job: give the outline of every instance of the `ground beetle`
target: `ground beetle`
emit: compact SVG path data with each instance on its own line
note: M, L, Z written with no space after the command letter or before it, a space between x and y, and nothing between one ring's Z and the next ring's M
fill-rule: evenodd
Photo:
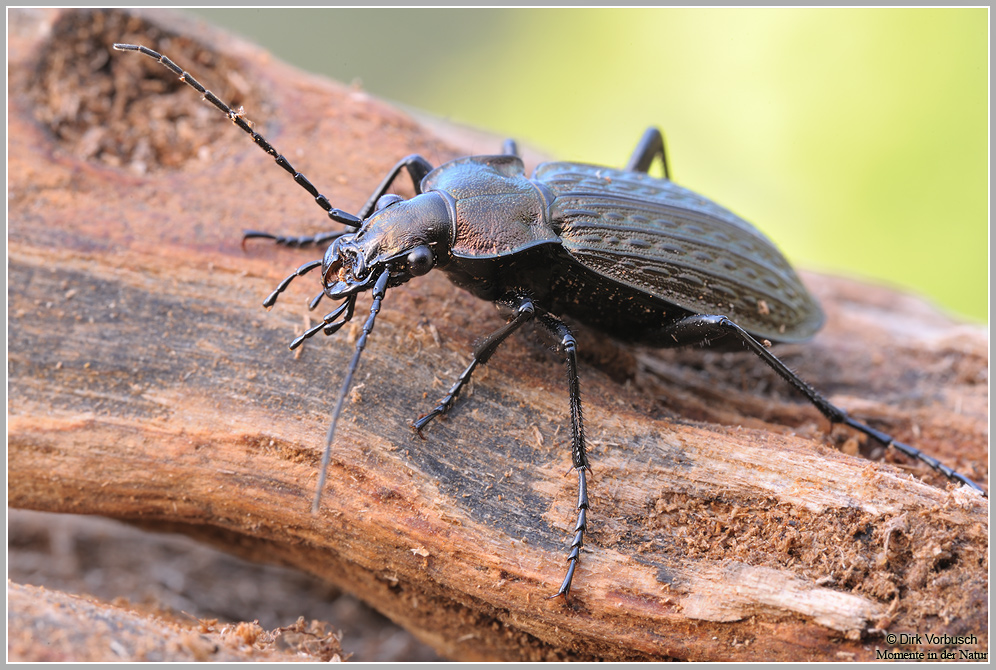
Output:
M343 302L318 324L290 343L291 350L319 332L331 335L352 319L357 295L370 290L374 299L337 399L327 436L313 509L318 510L338 418L386 291L439 267L455 285L512 310L508 322L476 345L471 362L437 406L412 424L419 433L435 417L446 412L478 366L487 362L502 342L526 322L534 319L556 338L567 365L571 415L573 468L578 472L578 514L565 577L555 596L568 595L583 543L589 506L586 479L588 469L574 336L559 315L567 315L621 340L661 347L741 343L799 391L831 422L844 424L931 466L951 479L986 495L978 485L926 454L860 422L829 402L767 350L770 343L808 340L823 324L821 309L776 247L752 226L725 209L671 181L662 134L653 127L645 133L624 170L563 162L542 163L528 179L514 143L507 140L500 155L463 157L436 167L417 154L396 163L356 216L338 209L237 113L168 58L144 46L115 44L114 49L140 52L159 61L221 110L315 198L331 219L352 229L296 238L247 230L244 238L266 238L292 247L331 242L322 260L304 264L279 284L263 303L269 309L294 278L321 267L323 291L310 303L313 309L323 296ZM402 170L409 174L417 195L408 200L386 192ZM663 162L664 180L647 175L656 158Z

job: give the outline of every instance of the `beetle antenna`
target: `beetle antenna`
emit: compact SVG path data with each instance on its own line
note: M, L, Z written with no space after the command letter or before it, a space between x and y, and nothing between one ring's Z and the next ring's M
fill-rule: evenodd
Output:
M331 447L334 440L336 426L346 397L352 385L352 380L368 336L373 329L376 317L380 310L382 301L384 297L390 273L390 269L385 269L378 278L372 290L373 300L367 320L357 341L354 353L339 393L325 441L325 446L321 464L318 483L312 507L312 513L318 513L322 492L326 481L327 471L331 455Z
M243 110L235 111L209 90L200 84L197 80L167 57L145 46L115 43L113 49L123 51L137 51L159 62L177 75L179 79L198 91L209 102L219 109L237 126L251 136L256 145L272 157L279 166L292 175L294 181L307 191L332 220L353 228L358 228L362 223L362 219L351 214L333 207L327 198L302 174L296 171L286 158L275 150L264 137L252 129L252 123L245 118Z

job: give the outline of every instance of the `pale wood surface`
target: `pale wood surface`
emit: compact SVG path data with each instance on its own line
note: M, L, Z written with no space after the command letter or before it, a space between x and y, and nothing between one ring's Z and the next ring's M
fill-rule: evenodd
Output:
M322 438L356 331L312 340L295 356L285 346L306 324L305 302L318 290L316 278L300 279L268 314L259 303L288 272L319 254L238 243L244 227L307 234L323 227L322 211L243 135L185 87L129 118L123 100L148 63L134 54L115 54L114 87L75 88L38 90L42 30L10 34L8 282L8 497L12 507L108 516L182 530L246 556L298 566L358 595L452 659L521 659L864 660L886 645L881 630L976 635L987 650L987 500L955 489L925 468L890 455L891 466L850 455L859 444L827 423L749 355L626 348L581 329L582 387L593 462L591 529L570 603L547 599L562 579L577 495L569 454L566 387L562 363L529 335L510 339L451 414L415 438L408 423L435 403L466 363L474 341L501 323L493 308L456 289L436 272L388 293L340 427L321 513L308 513ZM917 299L846 280L805 275L828 315L828 326L813 342L775 349L802 376L860 417L933 454L987 486L987 341L985 331L951 321ZM228 55L220 71L185 42L156 44L220 94L222 78L244 94L248 114L262 132L343 209L354 211L397 158L417 151L436 164L461 153L405 116L357 91L295 72L245 44L210 35ZM169 123L217 125L218 133L191 132L193 148L170 155L168 170L146 157L147 175L101 161L91 148L169 107ZM43 122L45 107L99 93L110 101L76 140L58 140ZM191 43L210 37L194 30Z
M125 660L144 662L182 662L213 661L232 662L259 661L276 663L342 660L343 654L337 638L320 624L301 620L294 625L268 631L253 623L243 622L236 625L220 624L216 621L197 621L190 618L176 619L169 613L136 609L126 606L104 603L89 597L72 595L37 587L8 583L8 660L25 662L118 662Z

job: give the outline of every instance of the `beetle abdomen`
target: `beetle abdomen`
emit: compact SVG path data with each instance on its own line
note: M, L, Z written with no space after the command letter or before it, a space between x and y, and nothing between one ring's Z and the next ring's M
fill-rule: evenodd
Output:
M782 254L763 234L728 210L670 181L653 178L646 174L571 163L547 163L538 167L533 176L557 196L551 209L551 223L571 258L598 274L695 313L728 315L754 335L779 341L796 341L810 338L822 326L823 313Z

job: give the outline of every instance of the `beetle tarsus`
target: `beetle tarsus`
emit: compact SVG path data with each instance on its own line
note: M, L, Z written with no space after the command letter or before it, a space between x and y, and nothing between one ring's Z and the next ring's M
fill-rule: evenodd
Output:
M987 497L986 493L978 484L932 457L915 448L898 441L891 436L850 417L846 411L830 402L796 374L762 344L726 316L697 314L681 319L667 327L666 332L681 344L691 344L709 339L718 339L726 335L733 335L739 338L747 348L759 357L780 376L787 381L801 393L832 423L844 424L866 435L887 447L892 447L909 457L919 460L953 481L967 486Z
M574 530L574 537L570 549L568 560L569 564L567 572L558 591L550 599L562 596L567 600L583 545L584 534L587 528L587 511L590 507L587 492L586 472L588 468L584 466L577 468L579 481L578 483L579 489L577 509L578 515Z
M421 429L419 422L427 415L421 415L417 420L412 422L410 425L413 431L417 436L419 438L424 441L426 438Z
M327 336L332 335L352 319L354 312L356 297L357 296L353 295L346 298L345 301L334 310L324 316L322 322L308 329L301 335L294 339L289 346L289 349L293 350L297 348L306 340L314 336L323 331Z
M245 250L246 241L250 239L268 239L273 241L277 245L295 248L300 248L324 245L345 234L350 231L328 231L306 236L280 235L261 231L249 230L243 231L242 246L243 250Z
M952 481L966 486L978 492L984 497L988 497L987 492L966 476L944 464L937 459L912 446L897 440L890 436L846 415L842 423L870 437L886 447L893 448L908 457L921 461L942 474Z
M421 437L421 430L434 418L447 412L452 406L461 390L469 380L479 364L485 364L505 340L525 323L534 317L536 309L532 301L528 296L522 295L513 298L513 313L508 322L482 340L475 348L471 362L461 374L445 396L434 409L418 418L412 425Z

